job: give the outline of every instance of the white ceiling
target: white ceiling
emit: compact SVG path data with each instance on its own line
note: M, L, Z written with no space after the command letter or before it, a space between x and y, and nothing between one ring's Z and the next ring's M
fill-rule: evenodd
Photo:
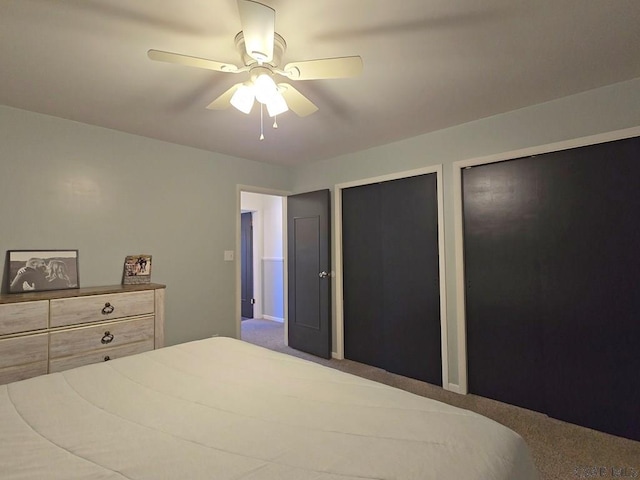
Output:
M300 118L289 112L279 117L277 131L266 120L264 141L259 141L260 115L258 107L248 116L235 110L213 111L205 108L213 99L243 78L239 76L149 60L145 54L150 48L241 64L233 40L241 25L235 0L0 0L0 104L6 105L230 155L281 165L297 165L356 151L633 78L640 77L640 0L263 0L276 10L276 30L289 44L282 63L337 56L362 55L365 72L356 79L300 81L294 85L320 108L310 117Z

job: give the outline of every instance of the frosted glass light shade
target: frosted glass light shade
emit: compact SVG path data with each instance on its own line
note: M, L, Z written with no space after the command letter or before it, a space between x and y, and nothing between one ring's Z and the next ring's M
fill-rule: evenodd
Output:
M231 104L240 111L246 114L249 114L254 104L255 96L253 87L246 85L241 85L236 91L233 95L230 101Z
M280 92L276 92L276 94L267 104L267 110L270 117L274 117L275 116L283 113L289 110L288 106L284 98Z
M261 74L254 80L255 92L255 96L257 100L261 103L265 104L269 104L274 97L278 95L277 87L273 79L269 75L265 74Z

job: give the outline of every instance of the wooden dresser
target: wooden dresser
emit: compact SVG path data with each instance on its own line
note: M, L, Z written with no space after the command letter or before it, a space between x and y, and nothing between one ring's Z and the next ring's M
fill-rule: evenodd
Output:
M0 295L0 385L39 375L60 371L91 363L105 361L162 347L164 342L164 300L165 286L158 284L122 285L27 293Z

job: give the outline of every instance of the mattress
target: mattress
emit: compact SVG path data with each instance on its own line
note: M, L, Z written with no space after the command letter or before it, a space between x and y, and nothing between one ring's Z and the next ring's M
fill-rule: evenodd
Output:
M323 366L229 338L218 337L174 346L107 362L25 380L0 387L0 477L4 479L147 479L286 480L439 479L526 480L538 478L531 456L523 439L511 430L483 416Z

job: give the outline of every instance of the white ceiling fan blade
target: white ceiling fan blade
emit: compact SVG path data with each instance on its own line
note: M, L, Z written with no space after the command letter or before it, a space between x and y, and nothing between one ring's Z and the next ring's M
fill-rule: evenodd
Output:
M230 101L232 97L238 88L244 84L239 83L234 85L218 97L206 107L207 109L218 110L222 110L227 109L231 105Z
M289 63L284 68L284 72L289 79L296 80L330 79L339 78L346 78L358 76L363 71L363 62L361 56L349 56L305 61Z
M297 114L298 116L303 117L307 116L317 111L318 107L292 86L286 83L278 83L279 90L286 102L290 110Z
M238 6L247 55L261 63L269 63L273 58L275 23L275 10L268 6L251 0L238 0Z
M148 57L152 60L184 65L199 68L223 72L236 73L241 71L236 65L195 57L169 52L150 49L147 53Z

